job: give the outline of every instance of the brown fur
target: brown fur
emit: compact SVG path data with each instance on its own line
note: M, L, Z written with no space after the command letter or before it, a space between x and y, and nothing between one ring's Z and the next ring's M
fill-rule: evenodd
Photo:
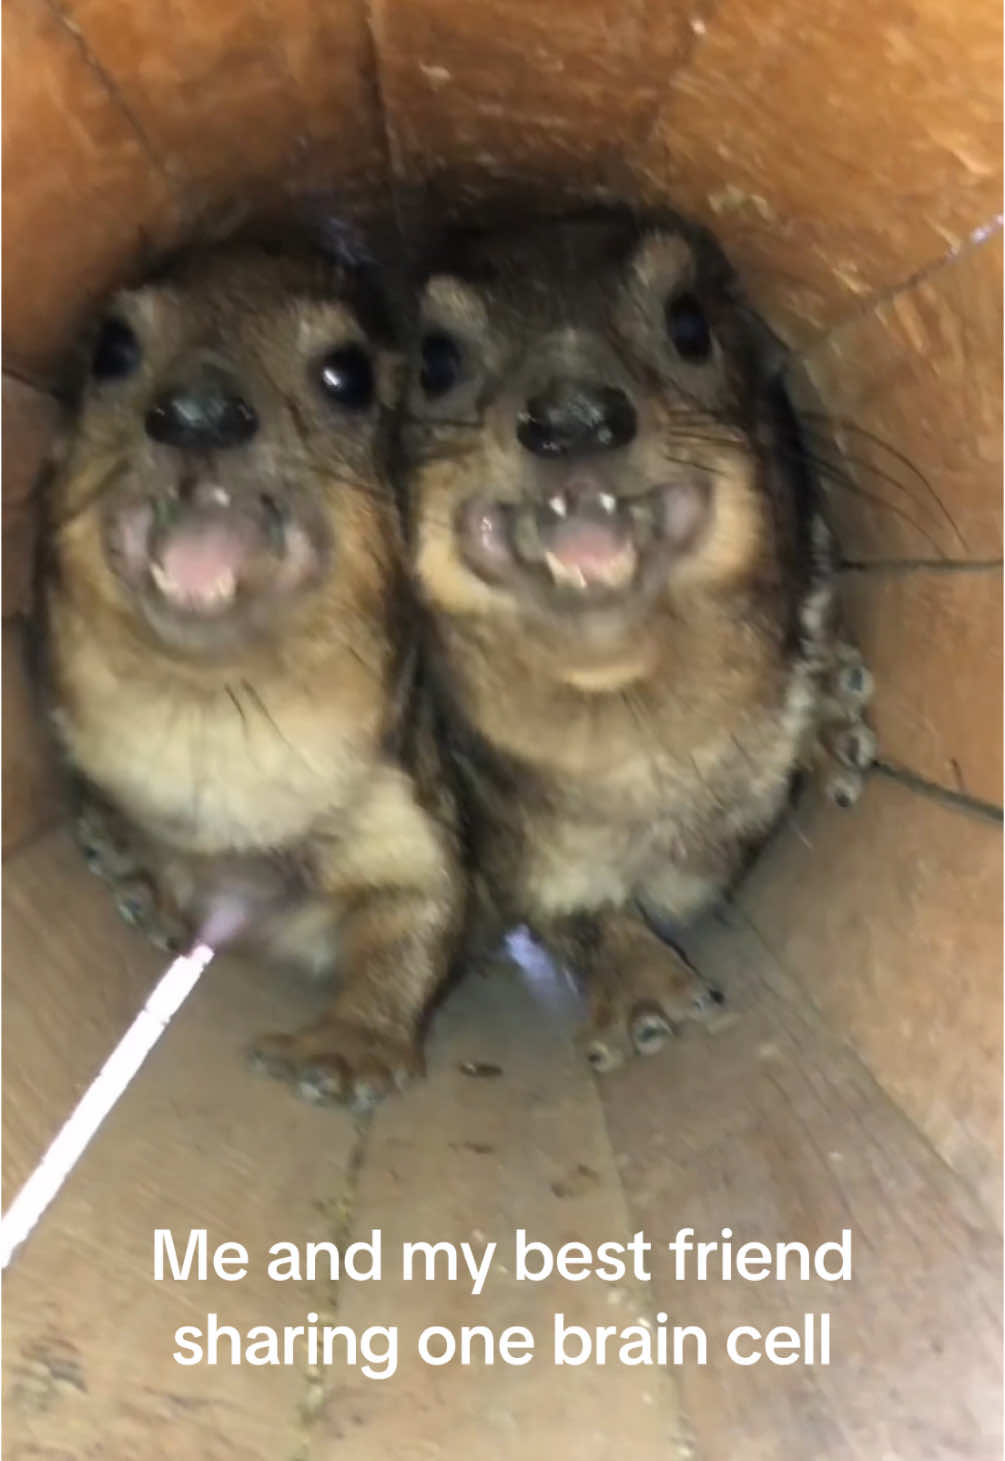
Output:
M160 915L192 936L214 925L224 904L241 904L243 942L275 960L329 973L337 951L341 984L329 1013L318 1028L262 1041L257 1056L272 1072L292 1078L308 1098L365 1103L419 1069L422 1016L448 968L459 908L451 806L429 771L432 749L415 713L407 592L401 571L395 506L381 469L386 414L395 397L399 361L353 276L324 261L238 251L195 258L170 277L113 301L112 312L130 323L143 348L142 364L128 379L90 383L52 487L44 589L48 678L57 733L70 767L100 798L104 830L130 845L124 867L152 876ZM155 496L174 503L191 456L191 470L246 496L266 489L312 541L319 565L310 581L263 602L254 589L221 621L174 624L165 638L139 597L111 568L106 539L120 502ZM260 429L247 444L202 455L150 441L143 416L162 384L205 348L224 358L258 410ZM362 343L374 365L377 398L364 410L350 411L324 397L317 383L317 359L347 341Z
M425 285L422 338L446 334L461 350L458 382L431 397L422 389L419 346L407 396L406 449L414 572L433 623L433 662L450 728L451 752L465 782L485 939L524 921L550 949L592 979L590 1057L601 1069L616 1062L625 1042L648 1052L679 1019L707 1013L710 993L650 926L688 922L726 887L775 822L815 731L820 676L832 653L828 540L790 437L791 417L770 372L774 343L746 310L720 253L708 240L676 220L650 230L616 217L542 225L516 234L460 241ZM708 507L700 530L678 553L644 559L645 573L624 593L595 599L556 596L537 568L542 552L529 516L574 470L597 473L620 501L664 483L699 481ZM517 440L516 425L530 395L546 381L587 377L620 387L635 405L639 429L630 444L555 462L534 459ZM528 557L494 575L474 569L462 527L465 505L475 498L506 504L514 540L528 539ZM700 299L716 344L707 363L677 359L667 337L664 301L684 288Z

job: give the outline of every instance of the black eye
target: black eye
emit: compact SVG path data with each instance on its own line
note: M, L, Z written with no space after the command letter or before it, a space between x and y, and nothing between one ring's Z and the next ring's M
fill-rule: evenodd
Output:
M122 379L130 375L138 368L141 357L140 344L133 330L121 319L111 317L103 322L91 359L91 370L94 377L100 380Z
M457 382L461 367L461 352L456 342L444 332L431 332L423 337L421 344L421 359L420 385L425 395L431 398L442 396Z
M349 345L329 352L321 361L319 371L320 384L325 393L344 407L355 410L363 410L371 404L375 393L374 371L370 357L364 349L357 345Z
M666 320L669 336L676 350L685 360L698 362L707 359L711 351L712 338L707 319L700 303L693 293L685 292L671 298L666 305Z

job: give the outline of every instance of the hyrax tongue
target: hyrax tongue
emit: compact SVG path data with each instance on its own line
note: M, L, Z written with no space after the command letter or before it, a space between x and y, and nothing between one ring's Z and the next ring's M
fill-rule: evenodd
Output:
M556 584L584 590L596 587L615 589L625 586L633 578L637 564L637 552L632 538L630 522L611 496L592 495L578 500L566 496L552 501L550 522L542 531L546 564Z
M250 520L238 514L219 510L195 510L187 512L160 535L151 559L151 577L163 597L182 607L199 613L225 608L234 598L241 572L260 545L259 534Z

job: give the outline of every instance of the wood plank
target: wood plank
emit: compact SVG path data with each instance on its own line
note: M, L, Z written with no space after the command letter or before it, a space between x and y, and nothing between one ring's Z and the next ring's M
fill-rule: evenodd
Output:
M298 1441L310 1456L392 1454L406 1461L471 1454L509 1461L531 1433L550 1450L605 1456L843 1460L895 1455L918 1461L986 1461L999 1449L998 1240L982 1208L814 1012L797 979L771 958L747 925L708 928L691 953L729 989L733 1011L713 1034L693 1029L660 1059L640 1062L593 1087L571 1047L574 1012L565 986L539 969L528 980L471 978L446 1004L433 1035L429 1080L377 1112L364 1150L340 1114L314 1111L238 1070L239 1047L262 1022L291 1021L290 997L265 974L223 965L211 971L21 1258L7 1286L8 1424L16 1458L50 1454L95 1461L110 1444L154 1460L270 1456ZM739 1239L825 1241L853 1228L854 1276L850 1284L674 1282L667 1252L653 1258L652 1284L517 1284L505 1258L478 1299L466 1284L402 1282L389 1265L381 1285L205 1285L171 1292L149 1280L151 1227L192 1224L257 1247L276 1238L361 1237L381 1226L387 1255L405 1238L511 1242L516 1226L550 1243L622 1239L641 1227L659 1245L686 1225L711 1238L728 1225ZM574 1323L623 1325L664 1312L708 1331L713 1357L704 1369L552 1368L548 1354L528 1368L422 1367L406 1346L424 1323L524 1324L546 1338L556 1309ZM170 1332L214 1308L237 1324L301 1322L309 1310L351 1325L399 1324L399 1368L389 1380L367 1381L343 1366L311 1373L173 1367ZM766 1329L824 1309L832 1313L832 1363L826 1368L736 1368L716 1356L725 1333L738 1322ZM54 960L47 951L15 970L42 1018L48 1007L35 985ZM8 1065L8 1092L33 1089Z
M3 181L4 249L3 307L6 366L21 375L46 380L58 377L65 352L88 308L133 266L150 240L162 246L174 239L178 218L171 188L130 117L82 49L79 39L45 0L9 0L4 8L5 36L3 67L5 158Z
M14 619L4 623L2 644L3 722L2 804L2 846L4 859L62 816L61 791L52 758L26 671L22 624Z
M876 680L876 693L869 710L883 763L906 769L930 783L1000 806L1002 799L1002 580L1000 570L947 572L921 570L846 574L841 588L846 620Z
M609 1077L600 1089L633 1221L664 1247L653 1262L653 1296L676 1324L700 1324L710 1336L708 1366L687 1365L676 1371L701 1461L743 1457L743 1461L877 1461L888 1456L918 1461L993 1461L1001 1452L1000 1323L1000 1242L982 1207L811 1008L800 988L742 920L710 927L692 941L691 955L727 989L735 1017L712 1037L693 1030L660 1060L644 1061ZM812 1248L852 1229L852 1281L721 1279L715 1269L700 1282L693 1263L680 1281L667 1245L686 1226L705 1242L730 1229L735 1243L800 1241ZM725 1356L724 1341L735 1326L801 1326L804 1313L831 1314L831 1364L734 1366Z
M844 556L851 561L926 560L993 561L1002 555L1002 235L998 233L832 333L806 354L804 363L818 396L837 423L835 436L847 457L842 478L829 482L829 513Z
M545 9L531 0L492 0L475 7L453 0L375 0L373 22L392 163L408 218L437 229L449 218L477 216L486 205L568 207L569 201L625 189L625 156L647 129L672 71L686 53L691 35L685 13L678 8L617 7L608 0L590 0Z
M34 495L41 469L61 418L61 409L55 398L4 374L2 389L2 448L3 616L29 611L32 594L36 516Z
M932 1143L939 1155L983 1198L991 1222L1001 1222L1002 1015L1002 837L997 825L944 806L885 779L873 778L856 810L846 814L808 797L785 836L779 836L741 890L740 902L764 941L822 1013L837 1038L849 1040L877 1080Z
M650 198L669 198L716 228L768 318L796 342L804 342L860 310L871 294L900 286L915 273L950 255L1001 212L1001 16L975 7L964 17L944 0L890 0L866 18L856 0L836 0L815 12L811 26L798 0L723 0L692 11L693 44L685 63L669 78L649 144L628 154L638 185Z
M4 983L3 1060L7 1093L3 1113L3 1187L8 1196L19 1187L144 1000L164 964L164 958L118 919L104 885L91 875L67 831L58 828L32 843L6 862L3 883L3 947Z
M431 1045L429 1078L402 1100L379 1109L359 1179L351 1227L357 1237L381 1226L389 1268L381 1285L341 1285L338 1312L341 1322L397 1324L401 1334L398 1373L377 1384L350 1372L334 1373L318 1395L318 1455L358 1461L386 1455L404 1461L475 1456L493 1461L574 1454L583 1461L629 1456L635 1461L685 1461L686 1449L672 1376L613 1366L554 1367L553 1315L560 1310L571 1325L635 1324L650 1313L650 1297L634 1282L516 1280L513 1237L517 1228L556 1249L566 1242L626 1242L633 1230L591 1075L571 1044L576 1012L567 985L540 963L529 976L503 970L487 978L471 977L453 994L439 1016ZM426 1366L416 1355L417 1336L428 1325L488 1325L499 1335L508 1325L529 1328L538 1343L527 1366L481 1363ZM405 1281L394 1263L404 1241L470 1242L477 1255L493 1240L499 1247L482 1293L474 1296L470 1280ZM466 1075L464 1065L485 1074Z
M355 1124L344 1114L312 1107L244 1067L244 1046L255 1034L308 1016L317 999L266 974L224 959L210 969L111 1116L4 1279L4 1454L12 1461L143 1457L143 1461L265 1461L305 1454L306 1353L295 1351L292 1365L261 1367L228 1364L229 1342L223 1339L221 1364L181 1366L174 1362L175 1330L185 1324L205 1330L210 1311L242 1333L257 1325L302 1325L326 1293L326 1284L273 1283L267 1276L267 1248L279 1240L304 1244L333 1238L355 1148ZM51 1097L46 1078L69 1049L80 1060L58 991L38 991L59 974L49 949L38 960L7 968L7 1033L12 1051L23 1029L23 1001L53 1020L42 1069L28 1079L22 1065L7 1064L5 1113ZM248 1250L248 1277L156 1281L153 1275L153 1231L170 1228L183 1249L190 1227L206 1227L208 1243L239 1242ZM93 942L69 921L60 930L72 929L80 989L73 1008L86 1031L94 1007L110 1010L111 938Z
M194 218L240 210L277 194L281 197L310 181L334 193L343 188L357 197L379 193L384 185L384 145L364 8L360 0L336 6L263 3L250 6L243 0L220 0L210 8L196 0L169 0L168 8L124 7L116 0L69 0L67 9L88 50L121 97L184 198L186 213Z

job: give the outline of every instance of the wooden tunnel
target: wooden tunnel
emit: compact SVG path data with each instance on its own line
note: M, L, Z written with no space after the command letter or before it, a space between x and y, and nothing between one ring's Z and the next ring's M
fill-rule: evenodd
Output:
M34 483L61 409L55 391L73 332L97 299L159 250L313 198L363 221L394 216L410 234L505 200L551 209L586 198L672 203L717 231L759 308L794 350L794 371L832 416L848 482L830 491L847 612L876 677L880 765L852 814L809 801L760 862L727 916L699 934L697 954L723 977L738 1017L721 1032L596 1086L572 1058L565 1016L543 1015L525 988L463 990L434 1039L430 1080L360 1133L347 1118L302 1108L244 1075L238 1049L261 1023L290 1024L303 994L278 991L261 972L214 968L17 1261L6 1284L6 1417L11 1461L429 1458L692 1456L704 1461L988 1461L1001 1454L997 1327L1001 1209L1001 390L1001 7L934 0L717 0L326 0L5 0L3 221L4 1171L6 1205L160 972L158 956L118 922L70 843L26 687L19 644L30 597ZM830 1368L686 1368L670 1376L626 1369L438 1371L405 1361L392 1381L368 1382L355 1370L180 1369L170 1358L177 1314L218 1309L240 1324L294 1322L333 1303L328 1287L204 1284L195 1298L151 1281L151 1230L201 1226L249 1244L383 1230L387 1239L497 1236L520 1225L558 1243L691 1226L821 1243L850 1225L859 1244L855 1281L839 1293L674 1282L660 1269L649 1294L623 1296L623 1323L646 1305L698 1324L780 1324L805 1311L834 1310ZM394 1283L338 1293L339 1322L546 1323L556 1308L602 1324L621 1308L556 1287L477 1301ZM506 1080L477 1086L457 1073L464 1057L498 1063Z

